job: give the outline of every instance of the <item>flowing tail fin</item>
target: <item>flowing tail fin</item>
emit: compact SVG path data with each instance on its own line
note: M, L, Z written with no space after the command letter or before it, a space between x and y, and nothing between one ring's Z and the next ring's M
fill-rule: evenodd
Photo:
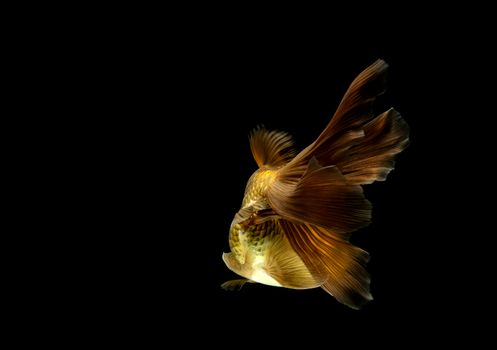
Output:
M370 223L371 205L364 197L361 185L384 180L394 166L393 158L407 146L409 129L406 123L393 108L374 118L372 110L373 103L377 96L384 92L387 64L380 59L360 74L351 84L332 119L318 138L290 161L278 169L276 179L267 192L267 199L274 212L280 216L279 222L293 249L312 273L316 274L315 279L324 281L321 287L334 296L341 302L353 308L359 308L372 298L369 292L369 276L364 268L369 254L348 243L350 233Z
M364 196L361 186L357 185L351 185L336 166L321 167L313 157L305 172L298 182L294 183L281 181L275 181L267 192L267 198L272 209L283 218L293 221L311 224L326 228L345 235L369 224L371 215L371 206Z
M285 166L280 173L281 181L295 182L302 176L309 162L313 157L323 166L335 165L350 183L357 184L366 184L375 181L382 181L394 166L393 157L407 146L409 129L406 123L393 108L374 118L373 105L375 99L385 91L387 70L388 66L383 60L378 60L358 75L346 92L335 114L324 130L314 142L302 151Z

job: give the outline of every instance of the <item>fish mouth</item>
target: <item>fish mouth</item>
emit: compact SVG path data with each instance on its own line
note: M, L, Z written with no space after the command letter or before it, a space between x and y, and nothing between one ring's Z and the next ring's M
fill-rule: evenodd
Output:
M239 273L241 269L240 263L233 257L232 253L224 253L223 251L222 258L226 265L229 269L236 273Z

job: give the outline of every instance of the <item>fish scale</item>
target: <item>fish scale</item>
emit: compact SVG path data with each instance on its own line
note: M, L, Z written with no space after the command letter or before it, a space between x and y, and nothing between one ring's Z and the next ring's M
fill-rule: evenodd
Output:
M275 233L274 225L274 221L270 220L256 225L247 225L236 223L231 225L229 236L229 242L231 250L236 258L241 264L245 263L247 253L251 253L257 255L263 255L263 243ZM270 185L275 180L275 170L260 169L253 174L249 180L246 188L244 198L242 202L242 208L253 206L261 209L265 208L269 208L266 197L266 193Z
M368 225L371 220L371 204L365 197L361 186L384 180L394 166L394 157L409 144L409 126L393 107L375 117L373 107L376 97L384 93L388 65L379 59L357 76L347 90L331 120L316 140L298 153L294 148L291 136L287 133L259 127L252 132L249 140L252 153L259 168L250 178L246 187L241 209L235 214L229 233L230 253L223 253L222 258L228 268L243 278L222 283L222 288L229 290L238 290L247 282L294 289L307 289L320 287L340 302L357 310L372 299L370 291L370 277L365 267L369 259L369 254L347 241L351 233Z

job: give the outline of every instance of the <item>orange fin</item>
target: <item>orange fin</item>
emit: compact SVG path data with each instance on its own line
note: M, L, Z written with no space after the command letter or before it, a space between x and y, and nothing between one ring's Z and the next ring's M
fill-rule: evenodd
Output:
M396 110L390 109L377 117L364 126L363 130L365 135L355 144L350 147L343 159L337 159L337 165L349 182L356 184L368 184L374 181L384 181L389 172L394 168L394 156L399 153L407 147L409 139L409 128L407 124Z
M349 233L369 224L371 215L371 204L365 199L361 186L349 184L346 179L340 172L336 166L321 167L313 157L309 163L305 172L301 179L297 183L286 182L279 180L274 183L268 191L268 200L274 211L284 219L321 226L339 233Z
M374 117L372 107L376 97L384 92L386 87L386 74L388 66L383 60L378 60L367 68L356 77L346 92L333 117L318 138L310 145L296 156L287 166L288 169L298 168L307 164L312 157L316 157L319 163L325 166L337 164L335 157L341 153L350 146L357 140L364 136L363 126Z
M280 234L277 235L268 243L266 256L265 269L267 273L284 287L295 289L306 289L319 287L323 283L318 274L312 274L310 270L304 263L297 253L293 250L286 235L282 233L282 228L278 227Z
M358 309L372 299L369 289L370 279L365 267L369 257L368 253L352 245L331 231L308 224L297 224L284 220L280 220L280 224L292 247L316 278L325 282L320 286L340 302L354 309Z
M286 164L297 154L293 148L293 142L292 138L288 133L279 131L269 131L263 127L259 127L253 131L250 136L250 145L253 156L259 167L265 166L276 167Z

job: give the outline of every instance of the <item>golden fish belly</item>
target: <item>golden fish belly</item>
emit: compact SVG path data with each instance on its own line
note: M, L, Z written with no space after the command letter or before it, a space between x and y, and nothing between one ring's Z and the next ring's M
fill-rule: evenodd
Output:
M252 225L245 228L238 224L233 225L230 231L230 244L231 250L240 264L244 265L245 277L253 281L263 284L274 286L280 286L282 285L269 275L264 268L266 264L267 254L266 247L272 238L273 240L277 234L274 221L271 220L260 224Z

